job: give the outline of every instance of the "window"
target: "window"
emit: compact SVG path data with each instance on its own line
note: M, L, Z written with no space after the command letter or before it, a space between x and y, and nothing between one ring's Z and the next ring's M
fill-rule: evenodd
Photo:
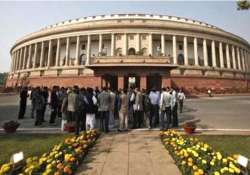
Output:
M183 50L183 47L180 43L179 48L179 50Z
M122 56L122 49L121 48L117 48L115 51L115 55L118 56Z
M84 43L81 47L82 50L85 50L86 48L85 44Z
M146 35L142 35L142 40L146 40L147 36L146 38Z
M117 35L116 38L116 40L121 40L121 35Z
M131 35L129 36L130 40L134 40L134 35Z
M128 55L135 55L136 53L135 48L129 48L128 51Z

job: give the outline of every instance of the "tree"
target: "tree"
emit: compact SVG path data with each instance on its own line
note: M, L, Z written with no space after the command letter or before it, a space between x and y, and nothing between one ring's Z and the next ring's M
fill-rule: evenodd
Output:
M237 4L238 8L236 9L241 10L248 10L250 7L250 1L246 0L237 0Z

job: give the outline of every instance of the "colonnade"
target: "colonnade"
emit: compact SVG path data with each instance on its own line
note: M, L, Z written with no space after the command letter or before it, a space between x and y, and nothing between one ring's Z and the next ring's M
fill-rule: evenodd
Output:
M150 33L145 35L148 35L148 55L154 57L153 52L153 37L156 35L160 36L160 51L162 56L166 56L165 42L167 37L172 39L172 53L171 55L173 60L172 64L179 64L177 52L177 45L181 42L183 45L183 52L184 62L183 66L190 66L189 62L188 53L189 51L188 46L191 42L193 46L194 60L194 66L204 66L205 67L211 66L215 68L227 69L231 69L238 70L244 72L250 72L250 51L243 48L237 45L226 43L220 41L200 38L195 37L175 35L155 34ZM73 66L80 66L79 58L81 39L83 37L87 38L86 51L86 56L85 65L89 65L91 57L91 45L92 35L85 35L83 36L78 36L52 39L24 46L18 49L15 49L12 53L11 72L16 72L16 71L40 68L40 69L54 67L59 67L60 57L60 51L63 40L66 40L65 61L64 67L71 66L69 63L70 55L70 41L73 37L75 41L75 62ZM114 33L109 34L110 38L110 56L115 56L115 38L116 34ZM123 49L122 55L127 55L128 49L128 34L125 32L124 37ZM98 34L98 52L102 53L103 39L104 34ZM198 45L202 45L203 58L204 62L203 65L199 63L198 49ZM136 46L135 50L139 52L141 43L140 37L140 33L135 34L136 38ZM56 43L55 60L55 64L52 64L52 53L53 49L52 42ZM211 59L212 65L209 65L209 57L208 52L212 53L211 54ZM208 50L208 45L210 46L211 50ZM47 52L45 53L45 47Z

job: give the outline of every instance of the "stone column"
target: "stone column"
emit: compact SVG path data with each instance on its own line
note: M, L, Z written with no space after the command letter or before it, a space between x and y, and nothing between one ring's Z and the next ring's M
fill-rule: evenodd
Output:
M35 43L34 53L33 66L32 65L33 69L35 69L36 65L37 51L38 43Z
M147 86L146 80L146 76L145 75L141 75L140 78L140 89L146 89L146 84Z
M59 37L57 40L57 44L56 57L56 65L54 66L59 66L60 58L60 47L61 41Z
M227 67L229 69L231 69L230 57L229 50L229 46L230 45L226 44L226 53Z
M184 65L188 65L188 47L187 38L185 35L183 39L184 51Z
M241 65L240 58L241 60L240 55L240 50L238 46L236 49L237 53L238 67L239 70L241 70Z
M70 52L69 54L70 50L69 52L70 44L70 39L68 36L66 39L66 54L65 65L63 66L68 66L69 64Z
M161 36L161 52L164 57L165 55L165 36L163 33Z
M216 56L215 42L214 39L211 44L212 54L212 63L213 67L217 67Z
M27 46L25 46L24 49L24 53L22 63L22 69L25 69L26 59Z
M114 56L114 43L115 45L114 40L115 40L114 33L112 33L111 36L111 56Z
M195 66L199 66L198 53L198 49L197 38L194 38L194 42L193 40L194 44L194 54Z
M89 65L90 64L90 60L91 48L91 35L88 35L87 38L87 46L86 59L86 65Z
M10 68L10 72L13 72L13 68L15 57L15 52L12 52L11 55L11 61Z
M40 68L44 67L43 66L44 56L44 42L41 43L41 48L40 61Z
M17 55L16 59L15 70L19 70L19 65L20 53L21 49L20 49L18 50L17 51Z
M49 40L49 44L48 53L47 64L47 68L51 67L50 66L51 60L52 46L52 40Z
M75 60L75 65L77 65L78 67L79 63L79 55L80 41L80 36L77 36L76 41L76 47Z
M22 67L22 54L23 50L22 52L23 49L22 48L18 50L18 59L17 70L20 70Z
M123 55L126 56L127 55L128 45L127 47L128 44L127 39L127 35L125 32L124 36L124 40L123 40L124 42L123 46L124 45L123 51Z
M33 44L29 45L28 59L27 61L26 68L29 69L30 68L31 58L32 49L32 45Z
M139 52L140 50L140 34L138 32L136 35L136 52Z
M237 70L236 69L236 64L235 51L233 44L232 47L232 51L233 65L233 69Z
M152 52L153 54L152 49L152 34L149 34L148 37L148 54L152 56Z
M245 64L245 58L244 49L241 49L241 54L242 66L242 70L244 73L246 69Z
M204 62L204 66L207 67L208 67L208 57L207 48L207 44L206 39L203 39L203 52Z
M118 89L124 89L124 77L122 76L118 76Z
M176 46L176 37L174 34L172 38L173 46L173 63L176 64L177 64L177 59Z
M223 46L221 41L219 44L219 49L220 63L220 68L224 68L224 64L223 51Z
M101 56L102 50L103 41L102 40L102 34L99 34L99 44L98 55Z

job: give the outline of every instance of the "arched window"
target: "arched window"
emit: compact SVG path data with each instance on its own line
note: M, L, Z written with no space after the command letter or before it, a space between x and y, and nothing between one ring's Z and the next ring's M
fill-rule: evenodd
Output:
M135 48L129 48L128 51L128 55L135 55L136 53Z
M85 54L81 54L79 57L79 64L81 65L85 65L86 59L86 55Z
M183 54L179 54L178 57L178 64L180 65L184 65L184 55Z
M148 51L147 52L147 48L142 48L141 51L142 51L142 55L145 56L146 56Z
M122 56L122 48L117 48L115 51L115 55L118 56Z

